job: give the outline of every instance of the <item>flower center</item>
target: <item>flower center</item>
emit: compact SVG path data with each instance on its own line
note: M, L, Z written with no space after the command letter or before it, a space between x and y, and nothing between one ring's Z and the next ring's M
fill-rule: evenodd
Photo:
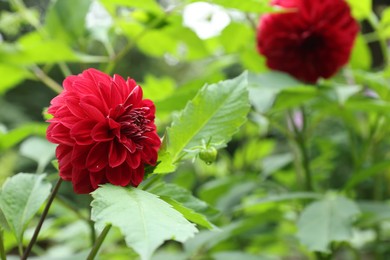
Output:
M320 36L315 34L315 33L307 31L306 31L302 33L301 37L302 41L301 46L302 50L307 51L313 50L317 50L322 47L323 43L323 38Z
M140 108L135 108L125 112L122 116L120 116L117 120L121 126L121 130L120 131L121 135L124 135L129 138L133 139L142 139L144 133L149 132L154 130L149 125L152 121L146 118L149 111L149 107L142 107Z

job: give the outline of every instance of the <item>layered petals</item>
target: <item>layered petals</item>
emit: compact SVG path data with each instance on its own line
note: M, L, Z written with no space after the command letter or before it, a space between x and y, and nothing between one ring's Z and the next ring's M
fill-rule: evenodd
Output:
M58 144L56 153L59 163L60 177L67 181L72 181L75 193L88 193L98 188L100 184L109 183L121 186L137 186L143 179L145 165L155 165L157 158L157 153L161 143L156 131L156 127L154 123L155 109L152 101L142 99L142 90L133 79L124 80L121 76L115 74L114 78L94 69L88 69L79 75L67 77L63 82L64 91L52 100L48 112L53 115L47 131L47 139L52 142Z
M349 6L344 0L325 0L321 1L305 0L275 0L271 2L273 5L285 8L286 12L264 15L260 19L257 35L257 43L258 51L266 57L269 68L289 73L298 79L310 83L314 83L320 78L328 78L332 76L344 65L348 62L353 45L359 29L358 23L352 18Z

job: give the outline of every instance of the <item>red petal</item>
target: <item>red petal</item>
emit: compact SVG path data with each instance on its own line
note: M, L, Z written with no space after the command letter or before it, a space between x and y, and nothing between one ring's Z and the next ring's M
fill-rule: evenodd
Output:
M127 154L126 161L129 166L131 169L135 169L139 167L141 162L141 156L140 152L138 152L131 154L129 153Z
M74 167L79 168L86 168L86 159L88 155L90 150L92 149L93 145L79 145L75 144L73 148L72 159L72 163Z
M87 116L91 119L98 121L105 121L105 117L102 112L101 109L103 107L100 107L96 104L92 104L95 102L99 102L96 97L90 96L85 96L87 97L83 97L80 102L80 106L85 112ZM107 110L107 114L108 116L108 112Z
M100 122L94 126L91 132L92 139L99 142L108 141L112 140L114 138L114 134L111 131L107 123L105 122Z
M56 157L58 158L59 164L59 174L61 178L67 181L71 181L72 179L72 169L73 169L72 165L72 161L71 156L72 158L72 152L73 148L70 146L60 144L60 145L57 146L56 151Z
M113 168L118 166L122 164L126 160L127 152L128 152L126 148L120 143L114 140L115 141L112 141L110 145L109 160L109 166Z
M86 166L90 171L95 172L102 170L103 168L107 166L108 162L108 158L109 148L110 142L102 142L94 145L90 151L87 157L86 162Z
M98 86L100 82L106 85L107 85L108 87L111 81L111 77L104 73L100 71L93 68L86 69L88 70L83 71L82 76L85 78L87 78L93 81L96 86Z
M50 124L47 130L47 138L50 142L60 144L68 145L72 146L74 144L74 140L70 137L70 129L66 127L59 123L54 123Z
M140 167L133 171L131 177L131 182L132 186L138 187L137 186L142 182L144 175L144 166L140 166Z
M80 106L80 100L78 97L72 96L74 97L70 96L70 97L68 96L66 100L66 105L70 112L75 116L79 118L86 118L86 115L84 111Z
M80 77L73 75L66 77L64 81L63 80L63 85L64 89L68 91L72 91L73 89L73 82L74 84L75 80L78 80L79 78Z
M126 167L126 164L122 164L121 166L115 168L111 168L107 169L106 177L111 184L121 186L126 186L130 183L131 177L131 170Z
M100 184L103 184L108 182L106 176L106 171L104 168L104 170L97 172L92 172L89 174L90 178L90 180L91 184L94 189L97 189Z
M79 194L86 194L92 192L94 189L91 184L90 179L89 173L86 169L80 170L82 169L74 169L73 172L72 180L73 186L74 191Z
M133 105L133 107L137 106L142 100L143 93L141 88L139 86L135 86L135 87L131 92L124 103L124 107L129 107L127 106Z
M91 136L91 129L93 129L96 124L96 122L91 120L82 120L75 124L71 130L70 131L70 135L75 139L77 144L82 145L88 145L93 143L93 140Z

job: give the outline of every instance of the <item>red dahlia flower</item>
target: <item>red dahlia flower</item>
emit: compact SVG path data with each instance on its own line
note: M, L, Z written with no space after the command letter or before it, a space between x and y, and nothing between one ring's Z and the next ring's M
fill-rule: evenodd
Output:
M265 56L267 60L267 66L273 69L286 72L303 81L311 83L315 83L320 77L328 78L335 74L348 61L359 27L356 21L352 18L348 4L343 0L273 0L271 4L289 9L282 13L269 14L261 16L257 34L257 45L259 52Z
M82 74L67 77L63 83L64 91L52 100L48 112L55 117L49 120L50 124L47 131L47 139L54 143L59 144L56 150L56 155L59 161L60 177L65 180L72 182L76 193L88 193L98 188L98 184L110 183L115 185L124 186L130 185L136 186L143 180L145 164L154 165L157 159L157 152L161 143L160 139L156 132L156 127L154 123L155 113L155 107L152 101L142 98L142 90L133 79L129 78L125 81L121 76L115 74L113 78L95 69L87 69Z

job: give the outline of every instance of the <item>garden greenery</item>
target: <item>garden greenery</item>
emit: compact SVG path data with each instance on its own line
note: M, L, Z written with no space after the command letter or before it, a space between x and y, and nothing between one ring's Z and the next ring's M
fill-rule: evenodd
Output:
M390 215L390 72L388 64L388 40L390 36L390 7L377 1L363 0L207 0L52 0L7 0L0 3L0 259L167 259L390 259Z

